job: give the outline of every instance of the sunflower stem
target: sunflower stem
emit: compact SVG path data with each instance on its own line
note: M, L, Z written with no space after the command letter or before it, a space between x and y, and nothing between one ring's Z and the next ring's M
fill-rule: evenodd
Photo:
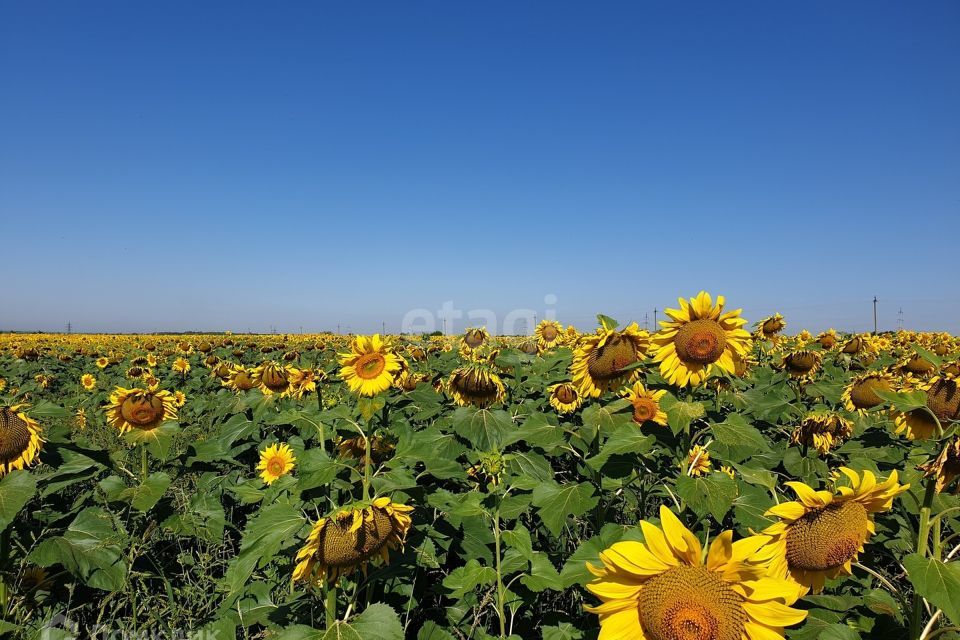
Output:
M936 492L936 486L935 477L928 477L926 481L926 485L923 503L920 512L920 518L916 542L916 553L922 557L926 557L930 530L932 505ZM911 640L919 640L921 633L921 623L923 612L923 600L919 593L915 592L913 598L913 608L911 616L910 635Z
M505 591L502 577L501 562L501 542L500 519L500 508L498 504L493 516L493 530L495 541L495 566L497 581L497 597L496 606L499 624L499 638L506 638L506 631L504 607L504 593Z
M141 469L142 483L146 483L148 474L148 462L146 446L145 444L141 444Z
M326 628L331 629L336 621L337 587L336 581L329 584L325 583L324 588L326 592L325 599L325 612Z

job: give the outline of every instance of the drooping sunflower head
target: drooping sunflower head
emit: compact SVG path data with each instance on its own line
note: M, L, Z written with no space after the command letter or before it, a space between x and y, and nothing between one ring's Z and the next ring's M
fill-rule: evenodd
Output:
M882 404L883 400L876 394L877 391L886 392L892 392L895 388L895 381L889 374L881 372L868 372L854 377L845 388L841 396L845 407L849 411L865 414L869 410Z
M290 387L289 372L286 366L276 362L270 361L266 361L254 369L253 374L253 378L256 385L264 395L280 394L286 396Z
M564 335L564 331L562 326L558 321L545 319L536 326L535 335L538 347L543 351L556 347L562 343Z
M926 440L938 433L938 421L940 430L947 428L952 421L960 420L960 388L954 378L947 376L939 376L920 386L926 393L926 406L905 412L893 410L896 434L903 433L911 440Z
M574 384L568 382L548 386L549 400L550 405L560 414L566 414L574 412L582 405L582 398Z
M839 338L835 330L831 328L826 332L822 333L817 337L817 341L823 349L828 350L835 348L838 343Z
M470 349L476 349L484 345L489 340L490 336L485 327L473 327L466 330L462 338L463 345Z
M808 413L794 429L790 438L793 444L813 448L821 454L826 454L834 447L840 445L852 435L853 429L853 423L835 412L819 411Z
M815 374L821 363L822 357L819 352L808 350L798 350L784 356L782 362L784 369L793 378L803 380L808 380Z
M639 374L637 368L627 369L642 360L646 355L650 345L649 333L641 330L635 322L620 330L606 324L598 329L596 334L583 337L574 353L571 368L573 383L577 385L581 395L587 398L598 397L604 392L618 389Z
M145 433L152 431L164 423L177 418L177 411L173 394L164 390L135 388L129 389L117 387L110 398L110 403L106 408L108 422L119 430L121 434L133 431Z
M222 381L223 386L227 387L239 393L247 391L258 386L254 371L255 370L238 364L229 369L226 378Z
M754 536L733 542L733 531L725 531L714 540L704 561L701 543L671 511L660 506L661 528L641 520L644 542L628 541L616 543L599 554L603 566L586 565L595 578L586 588L601 600L603 604L586 610L600 616L602 640L734 640L783 638L783 627L800 623L807 613L790 607L802 593L796 585L782 578L764 577L765 566L755 555L767 538Z
M352 392L362 396L374 396L390 388L396 376L402 368L402 359L394 351L391 345L377 334L370 337L358 336L351 342L351 352L338 355L341 366L340 374Z
M775 313L774 315L766 317L758 322L754 325L757 329L756 336L761 339L772 340L776 339L777 335L786 328L786 323L783 317L780 313Z
M747 321L740 316L740 309L724 313L725 298L719 295L715 306L709 293L702 291L689 301L679 298L680 309L665 309L670 320L660 322L662 329L652 339L657 348L654 360L660 363L660 373L671 384L682 387L700 385L717 368L732 374L736 371L735 356L745 357L751 348L750 334L742 328Z
M925 477L935 477L936 492L942 492L960 473L960 437L954 436L943 448L939 453L936 458L918 467L923 472ZM960 487L956 488L955 493L960 492Z
M647 390L642 383L638 381L621 391L621 395L629 400L633 408L633 420L638 424L643 424L650 421L663 426L667 426L667 415L660 405L661 398L666 394L666 390Z
M288 379L288 395L300 399L309 393L315 392L317 382L323 380L325 374L321 371L311 368L306 368L302 369L290 366L287 367Z
M381 465L395 455L397 439L391 435L370 435L370 463L374 465ZM366 444L362 436L356 436L344 439L337 445L338 453L341 458L358 460L361 465L366 464Z
M505 396L505 387L500 377L487 366L479 363L469 363L452 371L447 384L447 390L458 405L463 406L473 405L480 408L484 408L496 403L502 402Z
M394 382L394 386L402 391L409 392L414 391L419 384L426 381L429 377L425 374L412 373L412 371L405 369L397 377Z
M899 485L896 471L892 472L886 481L879 483L873 473L867 470L861 474L843 466L840 470L849 480L850 486L837 486L836 493L825 490L816 491L802 482L786 483L797 493L798 501L781 503L768 510L765 515L778 517L779 521L761 532L770 538L762 555L770 559L770 574L775 577L789 577L799 584L818 593L822 590L826 579L850 574L850 569L869 538L875 531L873 517L876 513L889 510L895 497L908 489L910 485Z
M91 391L95 389L97 385L96 377L91 374L82 374L80 381L83 388L88 391Z
M865 348L865 340L860 336L853 336L845 343L841 350L842 353L851 355L860 353Z
M295 467L296 459L292 450L287 443L270 445L260 453L259 463L257 469L260 473L261 478L268 486L281 477L290 473Z
M32 464L37 460L43 444L42 431L40 425L23 411L24 405L0 406L0 477L16 469L23 469Z
M298 553L296 558L298 563L293 574L293 580L318 583L351 573L359 568L365 572L367 563L379 557L385 563L389 561L389 550L402 546L411 525L410 514L412 507L392 502L388 497L375 498L368 506L342 509L330 517L320 519L314 524L305 544Z

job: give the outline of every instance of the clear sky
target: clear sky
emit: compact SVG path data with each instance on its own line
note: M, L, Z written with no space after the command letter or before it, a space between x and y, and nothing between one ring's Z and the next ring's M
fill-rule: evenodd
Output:
M652 324L652 313L702 289L722 294L752 321L780 310L792 329L872 329L871 299L878 295L880 329L896 329L900 307L906 328L960 332L960 3L956 2L450 2L1 2L0 7L0 232L4 258L0 328L89 331L335 329L396 331L410 309L490 309L500 317L522 307L589 329L596 312Z

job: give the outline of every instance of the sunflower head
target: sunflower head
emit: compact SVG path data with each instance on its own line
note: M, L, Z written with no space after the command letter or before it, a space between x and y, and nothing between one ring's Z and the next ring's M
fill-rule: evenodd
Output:
M371 464L378 465L382 464L391 458L395 454L397 439L390 435L372 435L370 438ZM359 460L361 465L366 463L366 446L362 435L344 439L337 445L340 458Z
M791 436L791 443L813 448L821 454L826 454L834 447L841 444L853 434L853 423L835 412L820 411L808 413L795 428Z
M878 372L868 372L853 378L842 393L842 399L846 410L864 414L869 410L882 404L883 400L877 395L875 391L890 392L894 390L894 380L889 374Z
M391 345L377 334L370 337L358 336L351 342L351 352L340 354L339 359L341 365L340 374L352 392L362 396L374 396L390 388L402 367L402 359L394 351Z
M814 374L821 364L821 354L815 351L805 350L800 350L787 354L782 361L784 368L792 378L801 379L808 379Z
M260 390L266 395L276 394L287 395L290 387L289 372L287 367L281 364L271 361L267 361L254 369L253 374L254 381Z
M920 386L926 391L926 407L914 409L906 412L894 411L895 433L903 433L911 440L925 440L932 437L946 427L949 422L960 419L960 389L956 380L951 377L936 377L927 383Z
M790 608L802 592L786 579L764 577L766 567L755 554L766 539L758 535L733 542L733 532L727 530L715 539L704 560L700 542L667 508L660 507L661 528L641 520L644 542L628 541L616 543L599 554L603 566L586 565L595 578L586 588L603 602L586 610L600 615L601 639L633 638L649 640L742 640L746 638L782 639L783 627L799 623L806 617L806 612Z
M91 374L82 374L80 381L83 388L88 391L91 391L95 389L97 385L96 377Z
M709 453L706 448L695 444L690 450L686 458L682 461L680 465L682 472L689 476L696 477L708 474L712 468L712 464Z
M550 386L548 389L550 405L560 414L565 414L574 412L582 405L582 399L575 385L569 382L565 382Z
M621 331L607 324L600 327L595 335L583 337L574 354L571 369L574 384L578 386L581 395L585 397L599 397L603 392L617 389L639 375L636 368L627 368L643 360L649 348L650 342L648 333L639 329L637 323L632 323Z
M766 516L776 516L780 520L763 531L763 535L769 536L763 556L770 559L770 573L776 577L789 577L799 584L818 593L822 590L826 579L850 573L851 566L874 530L873 515L891 508L894 498L908 489L910 485L899 485L896 470L881 484L871 471L864 471L862 475L843 466L840 470L849 480L851 484L837 487L836 493L824 490L816 491L802 482L786 483L797 493L798 501L781 503L767 511Z
M482 327L477 328L468 328L465 332L462 339L463 344L470 349L476 349L484 345L489 340L490 335L486 329Z
M42 431L39 424L25 413L23 405L0 406L0 476L5 475L14 469L23 469L32 464L37 460L44 441L41 436Z
M543 319L537 326L535 330L535 335L538 346L541 351L548 350L561 344L564 337L564 329L558 321Z
M773 339L786 328L786 322L781 314L777 313L765 318L756 323L758 337L769 340Z
M480 408L484 408L503 401L506 389L500 377L487 366L479 363L470 363L453 370L447 384L447 389L457 404L461 406L473 405Z
M954 436L942 449L936 458L918 467L923 472L925 477L935 477L936 492L942 492L960 473L960 437ZM954 492L960 492L960 486Z
M715 305L708 293L702 291L689 301L679 298L680 309L665 309L670 320L660 322L662 330L653 337L653 343L658 346L653 360L660 363L660 373L671 384L682 387L699 385L705 381L716 368L732 374L736 371L735 356L745 357L750 348L750 334L741 327L747 322L740 315L740 309L724 313L725 298L719 295Z
M260 472L261 479L268 485L270 485L281 477L290 473L295 467L296 459L291 448L286 443L270 445L260 453L260 459L257 468Z
M164 390L135 388L129 389L117 387L110 398L110 403L106 409L108 422L115 427L122 433L134 431L139 432L151 432L165 422L177 419L177 411L173 394Z
M651 421L662 426L667 426L667 415L660 406L660 399L666 394L666 390L647 390L641 382L637 381L632 386L622 390L621 395L629 400L633 409L633 419L635 423L642 424Z
M227 377L222 382L223 386L227 387L237 392L244 392L256 387L257 383L253 369L239 365L235 365L229 369Z
M410 511L412 507L392 502L388 497L375 498L367 507L359 506L342 509L330 517L321 519L314 524L306 542L297 555L297 565L293 574L294 581L322 582L327 579L334 580L341 575L346 575L360 568L365 571L368 562L379 557L385 562L389 561L389 550L402 546L411 525Z

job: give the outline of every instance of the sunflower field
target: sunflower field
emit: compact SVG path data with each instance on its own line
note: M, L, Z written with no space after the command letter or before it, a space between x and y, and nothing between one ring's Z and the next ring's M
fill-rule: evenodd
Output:
M960 339L944 333L790 333L780 314L751 323L703 291L679 302L654 334L602 315L591 333L544 319L532 336L495 336L478 326L456 336L0 334L0 631L10 637L243 638L373 640L529 639L562 640L960 639L960 505L953 482L960 473L960 389Z

